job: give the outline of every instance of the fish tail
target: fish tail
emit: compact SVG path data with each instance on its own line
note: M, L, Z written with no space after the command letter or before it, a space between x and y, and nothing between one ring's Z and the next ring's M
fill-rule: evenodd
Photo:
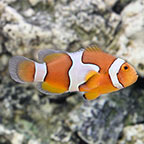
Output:
M37 78L36 71L36 64L38 64L38 63L31 60L22 56L15 56L11 58L9 62L9 71L11 78L17 82L21 83L28 82L32 82L40 80Z

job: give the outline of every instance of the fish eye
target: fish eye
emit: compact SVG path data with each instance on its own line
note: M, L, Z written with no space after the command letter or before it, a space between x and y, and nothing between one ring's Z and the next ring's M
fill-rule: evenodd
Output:
M124 66L124 69L127 70L128 68L128 66Z
M122 68L123 71L126 71L130 68L126 65L124 65Z

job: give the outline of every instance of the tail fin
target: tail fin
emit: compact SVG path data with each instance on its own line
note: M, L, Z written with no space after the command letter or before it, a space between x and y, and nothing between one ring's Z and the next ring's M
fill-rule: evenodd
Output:
M33 82L34 80L35 69L35 65L34 61L31 60L22 56L15 56L11 58L9 62L9 71L11 78L17 82L21 83L28 82Z

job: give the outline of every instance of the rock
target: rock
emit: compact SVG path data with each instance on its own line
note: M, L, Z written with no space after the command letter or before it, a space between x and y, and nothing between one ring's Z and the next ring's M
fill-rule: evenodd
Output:
M38 49L51 48L55 48L64 50L69 49L67 50L73 51L89 45L98 43L100 45L105 45L111 41L115 29L118 25L120 21L120 17L114 13L108 11L104 2L88 0L85 4L83 1L75 0L69 3L71 4L63 6L63 3L55 3L55 5L49 5L53 9L53 13L48 13L42 10L37 13L33 13L33 9L26 9L32 11L29 13L31 17L26 14L26 10L23 14L28 17L24 17L17 11L14 8L2 3L1 4L2 9L0 21L2 22L3 26L2 32L8 39L5 43L7 50L14 55L19 54L17 55L22 55L34 52L32 51ZM106 27L105 24L107 21L108 25ZM30 1L36 3L39 1ZM105 14L106 20L103 17ZM19 9L23 9L20 6ZM12 23L8 23L9 20ZM44 5L44 3L41 4Z
M10 130L6 129L3 125L0 125L0 133L1 137L3 137L7 140L5 141L10 141L11 143L12 144L22 144L24 140L24 135L23 135L19 133L14 130Z
M14 130L10 130L5 127L2 125L0 125L0 136L1 134L0 141L1 143L6 142L6 143L15 144L23 144L23 143L26 138L23 134L19 133L18 132ZM30 139L27 144L41 144L41 140L39 139Z
M72 136L72 134L70 130L66 128L65 129L62 127L63 128L59 128L55 134L51 135L51 137L53 140L65 143L70 141L70 139Z
M41 141L39 140L34 140L32 139L28 141L28 144L41 144Z
M104 1L108 7L112 8L114 5L118 0L114 0L108 1L110 0L104 0Z
M0 62L1 60L0 67L0 71L2 71L6 70L9 58L9 56L5 54L4 54L0 56Z
M2 44L0 44L0 55L3 51Z
M5 101L3 101L3 106L4 104L6 108L7 106L7 110L10 109L10 110L14 110L15 108L18 109L22 109L29 103L31 98L32 98L31 95L33 95L33 96L39 92L36 91L31 89L35 88L34 87L29 85L25 85L25 87L22 86L18 84L19 85L14 85L14 82L8 80L8 77L3 77L5 78L0 81L6 81L2 83L4 83L4 85L0 85L0 94L1 92L0 99Z
M10 53L20 55L31 52L33 48L31 47L39 47L46 48L46 47L44 43L48 43L50 39L51 35L51 33L52 32L48 31L47 32L36 26L34 26L25 22L22 16L14 9L2 3L0 3L0 5L3 9L3 11L0 19L3 25L2 34L9 40L5 41L5 46ZM8 23L8 21L11 21L11 24L6 24L4 23ZM40 41L42 41L44 42L40 44L42 45L39 45Z
M3 24L3 25L7 23L8 22L20 22L24 20L22 16L19 14L18 14L16 10L6 4L2 2L0 2L0 8L1 8L0 12L1 16L0 21L1 19L1 24Z
M37 5L40 1L41 0L29 0L30 4L33 6Z
M144 142L144 125L142 124L137 124L139 125L127 126L123 129L122 137L121 140L119 140L118 144L130 144L128 143L137 144L143 144Z
M0 53L2 53L2 45L0 45Z
M132 2L135 0L117 0L115 4L113 5L112 10L116 12L118 14L120 14L127 5L130 5L128 4Z
M106 6L104 2L100 1L93 1L89 0L85 3L82 2L84 1L75 0L70 3L69 6L64 6L63 8L60 4L55 7L57 11L56 12L55 14L56 22L59 26L65 27L68 29L69 29L73 30L77 37L73 42L73 45L71 47L67 47L70 49L74 49L75 44L78 48L84 47L91 44L95 44L97 43L100 45L104 44L104 40L106 44L107 42L105 41L109 41L111 38L112 37L114 28L116 25L111 26L109 24L108 26L106 29L105 25L105 19L103 19L102 15L105 15L106 10L107 12L106 19L108 20L108 24L109 23L109 19L111 19L111 15L113 15L113 18L117 24L117 26L120 20L118 17L118 15L114 15L113 14L108 12L106 8ZM81 45L77 46L76 44L78 40ZM62 19L66 20L65 21L65 23L62 22ZM108 36L107 34L109 33L109 37L106 36ZM87 13L84 12L87 11Z
M1 2L8 4L10 4L16 2L16 0L1 0Z
M98 99L91 102L87 102L81 106L80 107L76 107L69 115L69 119L67 119L67 123L69 124L70 129L78 134L80 138L84 140L87 143L91 144L95 143L99 143L116 144L117 141L120 136L121 133L123 128L126 124L133 124L138 123L144 120L142 117L144 113L138 110L143 109L143 104L142 104L144 100L143 98L144 92L143 90L137 89L137 90L133 88L134 90L128 88L118 92L99 97ZM138 95L136 94L139 93Z
M7 77L0 77L0 82L4 81L3 82L3 85L0 85L0 120L4 122L4 124L11 126L12 125L16 128L15 131L19 131L23 136L24 134L24 141L26 141L25 138L27 138L28 143L30 143L35 142L36 144L41 143L41 141L47 142L48 141L52 141L56 141L61 143L65 142L69 143L69 141L73 142L73 144L77 142L79 142L79 140L68 127L64 122L65 118L71 109L73 109L80 100L78 100L79 98L77 94L77 100L74 98L70 98L69 97L68 102L64 101L56 101L56 99L51 99L48 95L47 97L43 95L38 95L38 91L32 85L28 84L25 85L17 84L11 80ZM71 138L75 138L72 141ZM65 105L65 107L62 106Z
M30 8L25 11L23 13L25 17L31 17L35 15L35 13L33 9L31 8Z

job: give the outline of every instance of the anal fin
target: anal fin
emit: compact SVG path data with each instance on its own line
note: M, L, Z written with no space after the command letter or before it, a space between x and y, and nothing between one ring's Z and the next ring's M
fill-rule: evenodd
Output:
M45 94L48 95L60 95L65 92L66 92L64 89L55 87L51 85L46 82L42 82L37 84L37 88L40 92Z

